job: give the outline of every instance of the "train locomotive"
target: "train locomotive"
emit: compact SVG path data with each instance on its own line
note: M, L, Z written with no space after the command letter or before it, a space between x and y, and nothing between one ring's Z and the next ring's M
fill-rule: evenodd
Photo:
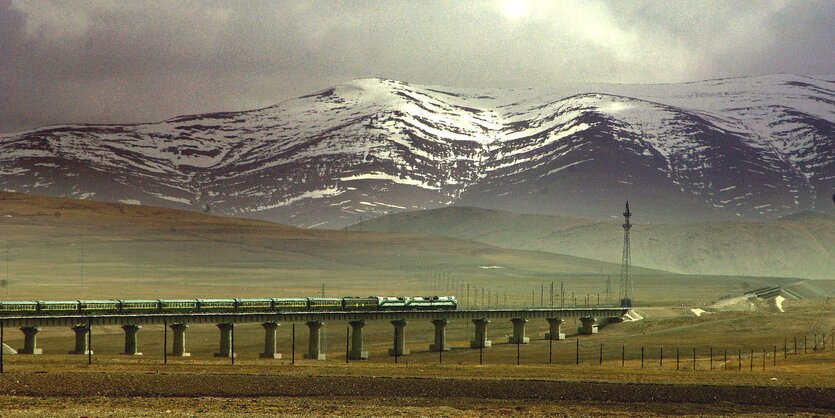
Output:
M401 297L391 297L372 296L368 297L312 298L228 299L195 299L97 300L39 301L0 301L0 316L61 315L100 315L174 313L220 313L350 311L409 310L453 310L457 308L457 299L453 296Z

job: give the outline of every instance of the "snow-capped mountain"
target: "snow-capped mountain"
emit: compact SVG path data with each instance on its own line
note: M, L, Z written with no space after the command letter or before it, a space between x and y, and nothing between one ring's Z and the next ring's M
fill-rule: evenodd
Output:
M661 85L614 85L572 86L561 90L523 90L457 89L421 86L391 80L361 79L262 109L178 117L158 123L130 125L74 125L52 126L0 137L0 188L9 191L160 206L266 219L301 226L335 228L390 212L459 204L520 212L592 216L618 216L624 200L629 199L643 222L775 217L806 210L833 210L830 198L835 186L835 76L777 75Z

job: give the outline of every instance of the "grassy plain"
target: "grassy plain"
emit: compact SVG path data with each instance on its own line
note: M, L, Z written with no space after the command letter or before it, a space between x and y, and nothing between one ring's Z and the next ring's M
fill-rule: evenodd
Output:
M163 327L147 325L139 333L140 358L120 356L124 335L118 327L95 327L93 338L93 364L88 366L84 357L64 354L73 348L72 330L46 326L38 337L45 356L6 356L6 374L0 376L0 402L6 416L58 416L189 415L395 415L408 416L559 415L727 415L820 414L828 411L782 403L779 398L757 406L720 388L807 388L810 392L835 389L835 354L831 332L835 325L835 299L785 301L785 313L764 310L694 315L690 310L726 296L769 285L791 283L796 279L734 276L691 276L636 268L636 297L643 320L607 326L595 337L578 336L572 319L563 324L569 339L551 344L542 338L548 323L531 319L527 329L533 343L519 347L505 342L512 329L510 321L492 321L488 333L495 346L484 351L484 366L479 366L478 350L467 349L474 327L466 321L451 321L447 337L453 349L440 356L427 350L433 334L430 321L412 321L407 327L407 345L413 352L395 365L386 352L391 345L392 328L388 322L370 322L364 332L369 361L345 363L346 323L326 324L327 362L301 360L307 344L307 328L296 323L296 365L290 365L292 324L281 324L278 345L284 360L257 360L263 345L263 330L256 324L238 324L235 334L237 362L211 357L218 344L218 330L212 325L191 325L186 344L193 357L162 364ZM303 230L270 223L135 206L0 194L0 246L0 279L8 280L0 295L3 300L110 298L267 297L318 295L324 283L327 296L382 294L455 294L466 308L481 303L465 296L466 286L489 289L503 306L550 305L549 283L564 284L567 304L597 303L597 294L603 294L608 276L616 290L619 265L550 253L510 250L464 240L399 233ZM717 399L709 402L691 398L647 400L643 403L594 399L567 394L561 399L526 399L517 388L528 380L603 384L608 391L630 390L622 384L650 384L678 388L717 388ZM426 379L440 386L465 387L471 380L486 381L511 394L491 400L452 393L437 398L410 389L393 395L361 392L349 397L324 385L331 378L359 379L357 387L373 387L379 379L394 379L408 389ZM260 387L252 382L265 376L278 385L267 391L234 396L239 387ZM198 384L202 376L218 376L233 387L227 392ZM165 376L180 391L157 393L155 376ZM15 349L22 344L22 334L6 329L6 341ZM826 350L814 350L814 336L827 334ZM802 352L804 335L808 353L793 355L795 336ZM462 284L453 290L444 278L452 277ZM310 390L300 395L292 388L307 386ZM675 366L676 347L680 355L679 370ZM743 351L742 372L736 358ZM692 359L694 347L697 358L695 371ZM575 364L578 340L580 364ZM723 356L729 352L728 372ZM44 397L54 389L62 394ZM708 353L714 352L713 371ZM790 352L783 358L784 342ZM753 372L749 355L754 350Z

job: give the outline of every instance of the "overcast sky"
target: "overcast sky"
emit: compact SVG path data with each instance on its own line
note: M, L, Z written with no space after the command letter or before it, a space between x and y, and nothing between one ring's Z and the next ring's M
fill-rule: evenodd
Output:
M262 107L356 78L382 77L424 84L484 87L526 87L590 81L643 83L686 81L710 78L777 73L816 74L835 73L835 0L767 1L546 1L526 0L440 1L148 1L92 1L0 0L0 132L11 132L48 124L75 122L112 123L155 121L183 114Z

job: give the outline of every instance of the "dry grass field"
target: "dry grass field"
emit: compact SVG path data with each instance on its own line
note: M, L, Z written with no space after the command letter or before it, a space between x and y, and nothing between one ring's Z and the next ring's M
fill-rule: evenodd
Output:
M835 352L831 333L835 326L835 299L786 300L783 313L768 309L695 315L689 310L757 287L794 282L789 278L688 276L637 268L635 289L642 320L603 327L597 336L577 336L573 320L563 324L569 339L551 344L542 338L548 323L531 319L527 326L532 343L519 347L505 342L512 329L510 321L494 320L487 332L495 346L484 350L484 365L479 365L479 351L467 348L474 329L467 321L451 321L447 331L452 350L440 357L427 349L433 335L430 321L411 321L406 328L407 345L413 353L394 362L385 352L392 346L392 327L387 321L369 322L364 332L369 361L345 363L346 323L326 324L327 362L301 360L307 344L307 328L296 323L296 365L290 365L292 324L282 324L278 332L282 360L256 359L263 346L263 331L258 324L238 324L235 333L236 364L212 356L218 345L218 330L212 325L191 325L187 334L188 359L169 358L169 364L162 365L163 326L147 325L139 333L140 358L120 356L124 335L119 327L94 327L92 366L84 356L65 355L73 346L71 329L47 327L38 335L44 356L5 356L5 373L0 378L0 404L6 416L225 416L248 415L327 416L350 415L381 416L658 416L670 414L700 416L816 416L832 414L835 396ZM499 292L499 304L526 306L539 303L541 286L559 282L584 305L586 293L594 305L608 275L615 280L619 265L546 253L508 250L463 240L405 234L304 230L261 222L142 207L0 194L0 247L0 278L9 282L0 292L2 300L37 299L313 296L325 285L328 296L380 294L454 294L466 304L466 296L433 279L444 273L465 283ZM17 349L22 343L21 332L6 328L6 342ZM792 354L795 336L799 338L801 354ZM680 353L679 370L675 362L676 347ZM579 340L580 365L575 364ZM811 339L817 333L818 351ZM737 357L743 351L742 371ZM825 351L820 336L827 335ZM784 341L790 351L784 359Z

